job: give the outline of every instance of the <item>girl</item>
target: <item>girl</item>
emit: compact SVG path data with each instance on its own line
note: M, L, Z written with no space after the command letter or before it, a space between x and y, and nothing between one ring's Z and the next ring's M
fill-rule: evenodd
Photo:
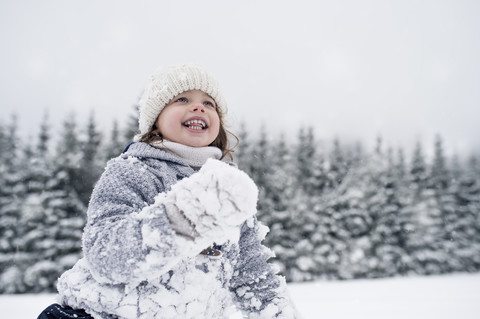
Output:
M60 277L58 284L60 305L56 304L46 309L38 318L227 318L236 305L248 318L296 318L287 298L284 279L276 275L272 265L266 262L274 254L260 243L269 229L257 222L255 216L258 191L252 180L228 161L231 156L223 121L226 104L217 82L207 71L196 65L181 65L158 69L150 78L140 102L139 128L140 133L120 156L110 161L92 193L83 238L84 257L75 266Z

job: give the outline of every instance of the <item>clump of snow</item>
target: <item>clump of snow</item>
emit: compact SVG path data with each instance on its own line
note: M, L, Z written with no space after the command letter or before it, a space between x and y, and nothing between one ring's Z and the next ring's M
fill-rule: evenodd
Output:
M237 242L240 234L240 225L255 214L258 195L258 190L254 182L243 172L221 161L210 159L202 166L199 172L174 184L169 192L158 195L155 203L165 205L168 210L176 209L179 214L183 214L194 227L200 238L207 236L212 239L219 245L228 241Z
M270 231L269 227L260 223L259 222L258 233L258 237L260 241L263 241L266 237L266 236L269 232ZM254 226L250 226L248 227L252 227Z

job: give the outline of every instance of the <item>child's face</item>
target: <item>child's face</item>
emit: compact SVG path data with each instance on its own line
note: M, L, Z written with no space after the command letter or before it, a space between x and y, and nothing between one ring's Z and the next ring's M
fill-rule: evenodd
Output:
M173 98L162 111L156 121L156 126L163 137L168 140L189 146L196 147L201 147L210 145L218 136L220 127L220 120L216 108L216 103L211 97L202 91L198 90L191 90L180 94Z

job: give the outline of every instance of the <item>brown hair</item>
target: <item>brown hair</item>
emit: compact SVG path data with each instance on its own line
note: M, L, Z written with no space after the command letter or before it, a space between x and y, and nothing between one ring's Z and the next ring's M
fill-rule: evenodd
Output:
M239 143L239 140L237 136L225 128L224 120L225 112L219 108L215 108L219 117L220 122L219 133L217 137L209 146L213 146L219 148L222 152L222 158L227 158L233 161L233 154L232 154ZM159 142L163 141L163 137L158 131L156 124L153 124L149 131L141 136L139 140L140 142L144 142L151 145L155 142ZM229 141L229 135L235 139L235 144L230 148Z

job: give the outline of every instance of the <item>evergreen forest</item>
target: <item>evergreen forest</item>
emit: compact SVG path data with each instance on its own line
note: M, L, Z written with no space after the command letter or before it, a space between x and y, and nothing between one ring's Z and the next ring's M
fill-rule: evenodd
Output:
M282 135L269 137L264 126L256 135L243 126L236 133L241 142L233 153L238 166L249 174L259 187L258 218L271 229L263 243L274 250L276 257L273 261L288 281L295 282L322 279L336 280L441 274L455 272L476 272L480 270L480 162L475 154L467 158L445 156L442 136L437 136L431 148L434 156L426 157L426 147L418 142L411 154L407 154L401 149L391 149L378 138L374 149L367 149L360 143L349 145L337 139L318 142L312 128L301 128L290 142ZM37 136L28 139L20 138L16 117L4 122L0 120L0 294L54 292L57 278L81 257L81 239L90 194L107 161L119 155L132 138L134 131L123 129L115 121L110 132L101 132L92 113L83 126L74 115L67 116L58 132L52 132L47 116L41 121ZM137 128L136 119L131 116L124 127Z

